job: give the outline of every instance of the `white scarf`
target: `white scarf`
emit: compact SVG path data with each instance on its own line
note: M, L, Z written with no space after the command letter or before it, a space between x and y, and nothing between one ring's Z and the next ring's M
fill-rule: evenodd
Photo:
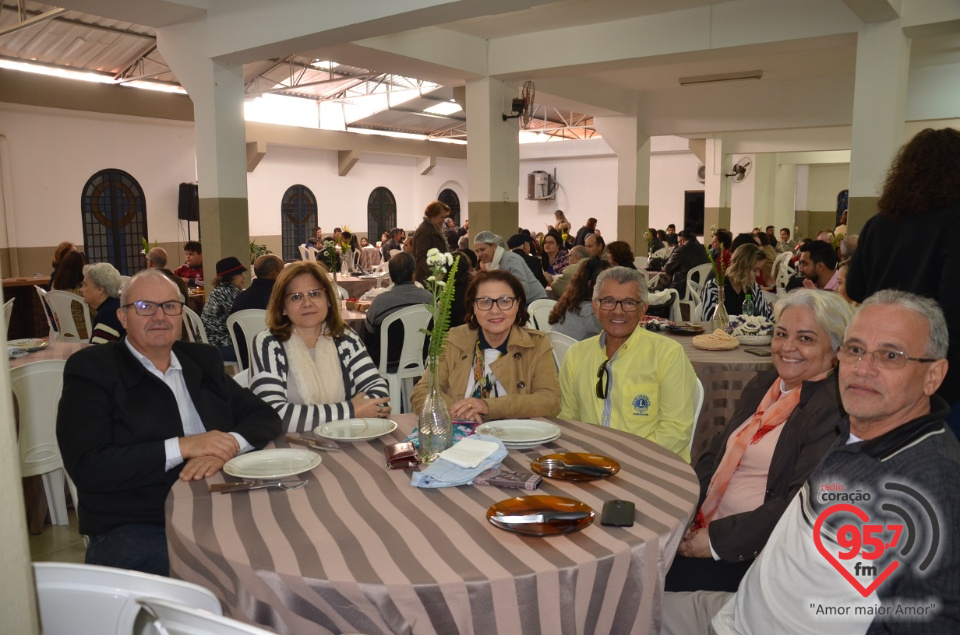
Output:
M497 244L494 255L491 260L492 261L486 265L486 270L497 270L500 268L500 264L502 257L505 252L504 248Z
M296 384L296 388L303 403L307 405L316 405L343 402L345 398L345 389L343 381L341 365L335 343L325 329L318 339L314 349L309 349L295 330L286 344L286 350L291 373Z

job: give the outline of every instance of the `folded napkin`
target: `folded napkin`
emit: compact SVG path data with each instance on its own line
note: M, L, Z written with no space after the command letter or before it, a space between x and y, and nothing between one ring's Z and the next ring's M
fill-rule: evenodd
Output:
M474 437L464 439L439 454L440 458L464 468L475 468L500 448L495 442L485 441Z
M457 486L470 484L480 474L489 469L497 467L507 455L507 450L500 439L491 435L475 435L469 438L461 440L451 448L441 453L433 463L424 469L413 474L411 484L416 487L433 488ZM471 467L462 466L471 463L471 459L480 461ZM458 450L459 445L469 442L465 448ZM451 455L459 464L448 459Z
M27 356L29 352L21 348L13 347L8 347L8 358L11 359Z

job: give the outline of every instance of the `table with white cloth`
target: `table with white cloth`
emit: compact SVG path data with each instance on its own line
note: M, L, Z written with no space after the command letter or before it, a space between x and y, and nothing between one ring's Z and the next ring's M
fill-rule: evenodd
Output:
M357 276L343 276L338 274L335 284L344 288L348 293L348 298L359 298L367 291L371 289L376 285L379 274L375 275Z
M771 357L754 356L746 351L752 349L770 352L770 346L742 346L730 351L709 351L696 348L692 342L692 336L664 334L682 345L684 350L704 388L704 401L697 424L691 457L694 463L707 447L710 439L726 425L732 415L744 388L757 374L774 368ZM704 323L708 333L712 327Z
M222 472L205 481L177 482L169 495L166 509L171 575L212 589L229 616L283 633L441 633L659 633L663 579L697 502L699 487L692 469L673 453L634 435L588 424L550 419L564 429L561 438L532 450L510 450L503 466L529 474L532 458L561 450L602 454L618 460L623 469L611 478L583 483L546 479L538 491L480 486L420 490L410 485L412 470L386 470L383 447L403 440L416 424L416 415L397 415L398 430L372 441L341 444L342 451L321 453L322 463L304 476L310 483L295 491L272 489L230 494L208 493L207 484L225 481ZM486 509L501 500L532 494L560 495L583 501L597 512L597 520L580 532L548 537L523 536L496 528L485 519ZM635 502L637 523L631 527L601 526L598 517L604 502L616 498ZM279 438L275 447L288 447Z

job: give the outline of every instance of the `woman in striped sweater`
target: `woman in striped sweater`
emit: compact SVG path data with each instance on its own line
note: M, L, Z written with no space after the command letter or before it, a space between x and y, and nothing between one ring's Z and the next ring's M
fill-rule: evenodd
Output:
M251 390L278 412L289 432L310 431L323 422L353 418L386 417L390 414L387 383L378 373L359 336L344 324L340 311L339 297L324 265L311 261L300 261L287 266L276 281L267 309L266 320L268 329L254 338Z

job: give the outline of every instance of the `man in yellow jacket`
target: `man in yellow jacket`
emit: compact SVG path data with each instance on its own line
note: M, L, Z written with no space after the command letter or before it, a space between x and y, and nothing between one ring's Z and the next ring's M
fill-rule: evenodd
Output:
M694 429L694 411L695 373L680 344L640 326L647 307L647 288L645 274L623 267L614 267L599 274L593 294L593 307L603 329L601 334L574 345L565 356L560 375L561 401L560 418L582 421L629 432L648 439L674 452L689 462L689 442Z

